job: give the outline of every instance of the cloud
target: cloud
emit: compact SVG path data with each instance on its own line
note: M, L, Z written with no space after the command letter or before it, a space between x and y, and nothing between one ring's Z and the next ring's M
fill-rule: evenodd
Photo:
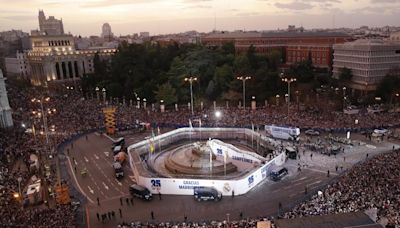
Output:
M399 3L399 1L397 0L371 0L369 1L373 4L388 3Z
M17 15L13 16L6 16L0 17L7 20L20 21L27 21L36 20L37 18L36 16L24 15Z
M313 8L314 6L310 4L297 1L294 1L290 3L275 3L275 6L282 9L299 10L304 10Z
M93 7L94 8L101 8L113 6L122 5L128 5L141 4L157 2L162 1L160 0L97 0L95 1L87 2L80 5L81 6L87 8Z
M212 0L183 0L183 2L189 3L204 2L209 2Z
M190 6L184 7L184 9L209 9L213 7L206 5L192 5Z

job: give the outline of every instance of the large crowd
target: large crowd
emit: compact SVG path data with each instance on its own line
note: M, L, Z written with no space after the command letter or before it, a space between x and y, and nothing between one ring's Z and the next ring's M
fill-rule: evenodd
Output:
M11 84L7 86L10 104L13 109L14 129L0 130L0 164L2 168L0 178L0 224L10 227L18 226L25 227L39 227L43 226L68 227L74 226L74 207L66 205L62 206L50 206L45 204L33 207L23 208L20 203L14 199L12 193L18 191L18 177L22 177L21 186L25 186L30 182L32 175L41 175L28 169L15 168L18 161L29 167L29 159L31 154L42 155L56 153L56 147L62 142L78 134L94 129L101 129L104 125L104 116L102 112L104 104L95 98L85 99L78 90L67 90L63 87L45 89L20 87ZM220 107L223 116L218 118L213 115L215 111L213 107L195 110L195 118L192 117L190 110L187 106L181 107L177 110L172 107L167 107L165 112L161 113L159 107L148 105L146 109L138 108L134 105L113 103L117 108L116 116L118 128L132 127L138 122L147 122L155 126L176 127L189 125L189 118L194 125L199 124L197 120L201 119L202 126L245 126L271 124L297 126L303 128L332 129L351 128L372 128L380 126L393 126L399 124L400 114L396 113L365 114L351 116L338 112L324 111L314 107L301 111L293 107L288 117L286 106L274 107L261 107L256 110ZM388 154L369 161L366 165L358 166L335 185L328 187L323 198L314 198L310 201L295 208L287 217L309 214L323 214L342 211L360 210L370 207L379 207L379 215L388 217L391 222L399 224L399 198L398 191L399 169L394 168L400 164L398 153ZM39 103L31 102L33 98L42 99L44 111L50 109L51 113L46 115L47 125L51 128L48 146L44 135L43 118L32 112L40 112L41 107ZM351 181L355 176L361 182L356 186ZM49 185L54 185L55 181L54 176L48 180ZM25 129L35 126L36 134ZM363 187L367 183L372 188ZM44 97L51 97L47 102Z
M357 165L344 175L335 183L327 187L323 192L312 197L312 199L297 206L291 211L285 214L286 218L332 214L333 213L340 213L360 211L365 211L371 209L377 209L378 220L383 218L387 219L389 224L394 224L400 227L400 150L395 151L379 155L361 164Z

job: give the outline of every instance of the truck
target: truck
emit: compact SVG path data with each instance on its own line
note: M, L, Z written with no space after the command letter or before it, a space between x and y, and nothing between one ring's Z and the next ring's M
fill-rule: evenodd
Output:
M295 127L276 126L274 125L265 125L265 130L267 135L274 137L272 138L287 140L294 141L298 141L299 139L300 133L300 129Z
M122 167L121 163L117 162L114 162L112 165L114 169L116 178L118 179L123 177L124 175L123 167Z

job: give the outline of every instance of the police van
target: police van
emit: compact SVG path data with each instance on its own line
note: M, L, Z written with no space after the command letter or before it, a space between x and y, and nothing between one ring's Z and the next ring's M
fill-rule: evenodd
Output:
M152 198L152 193L145 187L140 185L134 184L130 186L129 189L131 195L144 200L150 201Z
M275 170L270 173L270 179L274 181L278 181L282 179L282 178L288 174L288 170L287 169L283 167L284 168L281 168L277 170Z
M218 201L222 199L222 193L218 191L214 188L210 187L198 187L194 188L194 196L195 200L200 201L208 201L212 200L214 201Z

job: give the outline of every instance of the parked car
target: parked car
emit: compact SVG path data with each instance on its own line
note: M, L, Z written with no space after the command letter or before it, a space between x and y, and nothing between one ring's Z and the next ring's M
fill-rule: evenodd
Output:
M306 130L305 133L307 135L315 136L319 136L320 134L320 132L312 129L308 129L310 130Z

